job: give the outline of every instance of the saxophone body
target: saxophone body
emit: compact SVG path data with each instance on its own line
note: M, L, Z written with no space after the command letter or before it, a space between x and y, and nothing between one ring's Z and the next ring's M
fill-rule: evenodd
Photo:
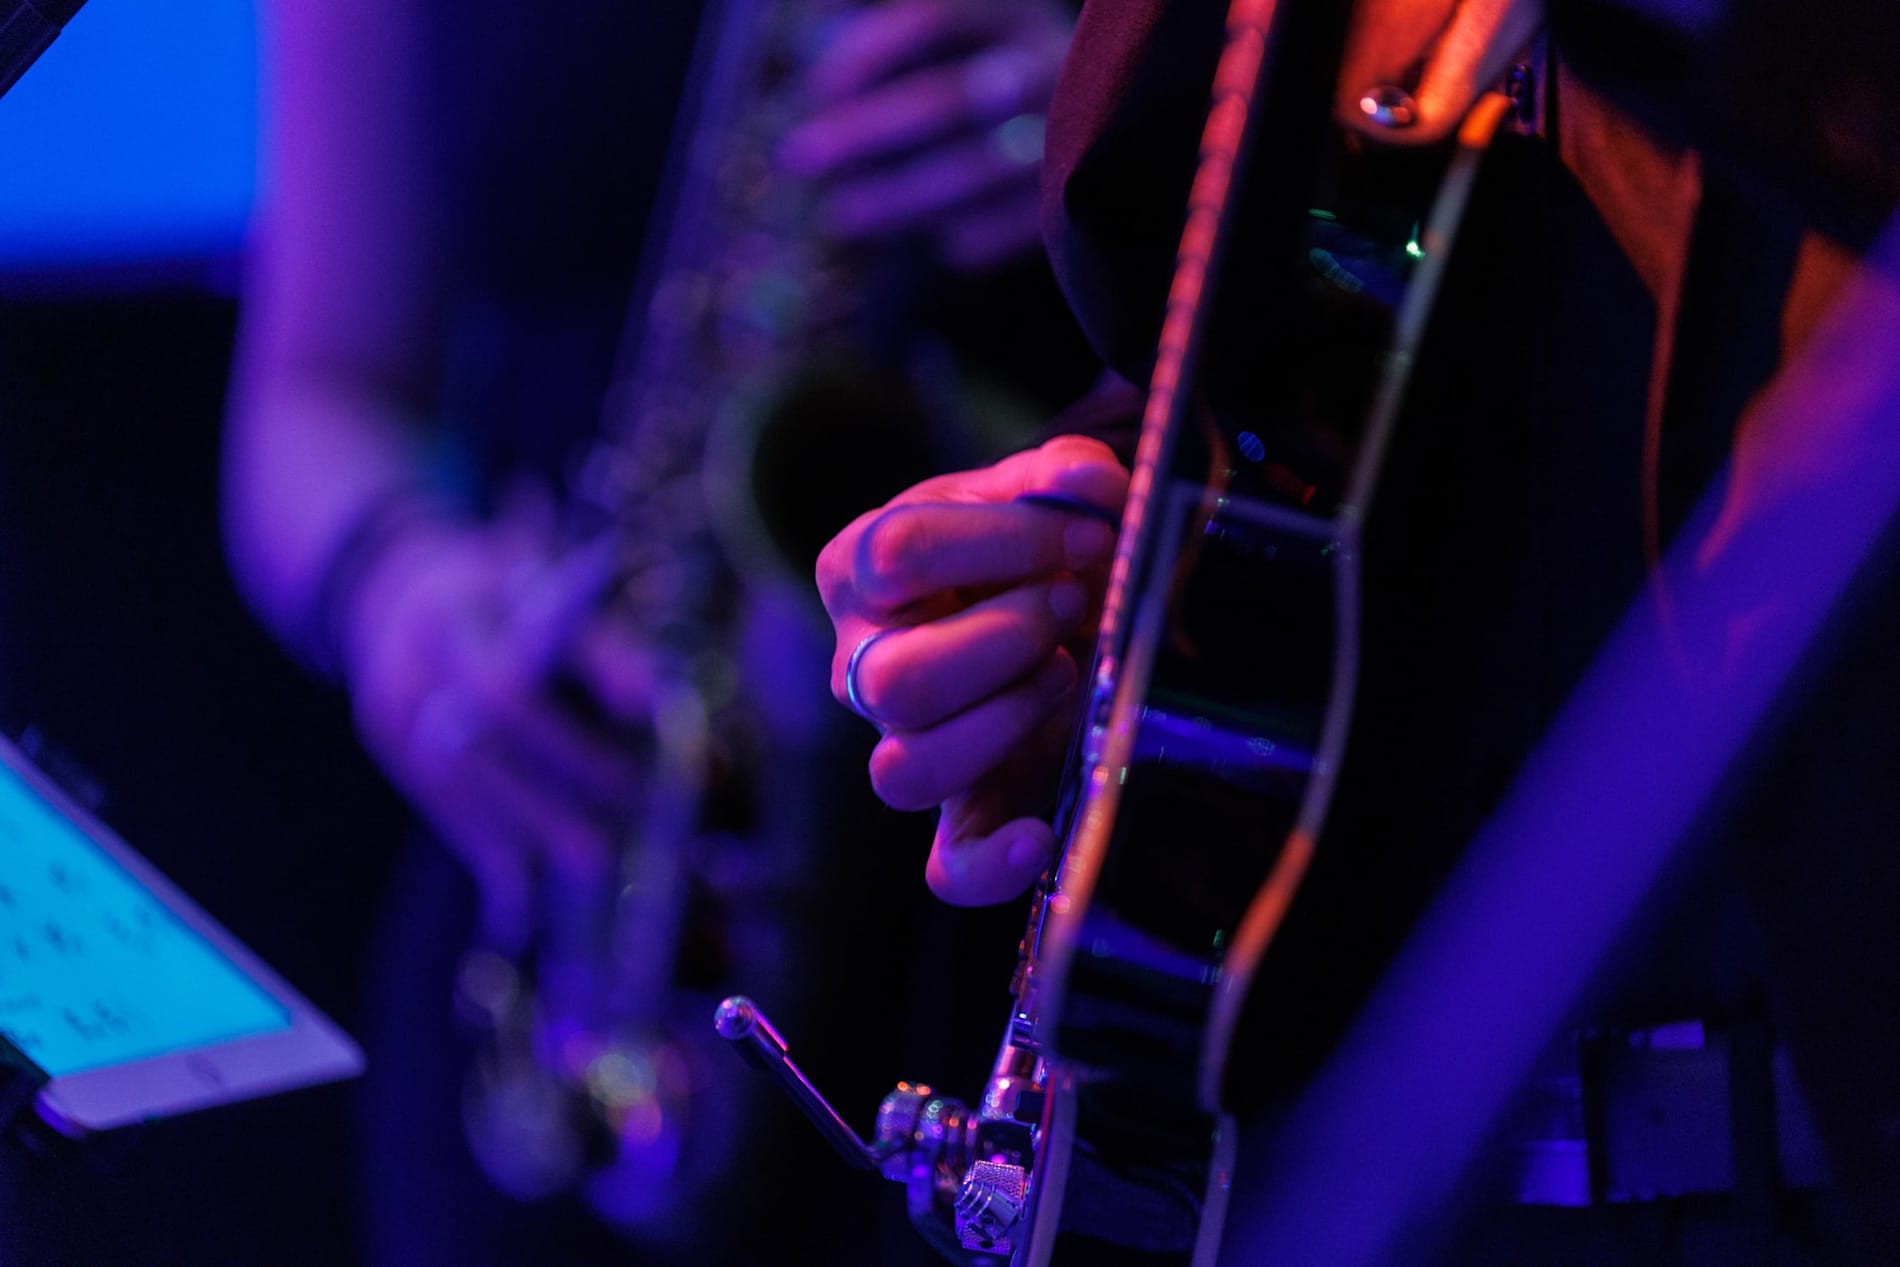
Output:
M820 765L832 718L823 688L826 647L804 576L792 576L759 504L809 497L807 489L761 487L756 438L807 390L808 369L846 359L858 279L831 257L812 231L809 202L775 171L777 141L800 116L799 78L822 23L850 6L831 0L724 0L706 7L685 105L599 433L568 472L572 549L606 554L601 607L655 658L646 776L611 877L601 882L544 884L538 934L525 952L473 947L462 961L456 1004L480 1043L464 1089L464 1124L472 1152L497 1189L524 1201L576 1193L606 1222L659 1257L710 1263L738 1219L708 1217L731 1199L752 1095L715 1054L705 1021L731 978L764 979L797 1000L791 965L812 918L810 831L822 809ZM884 426L891 413L882 387L859 381Z

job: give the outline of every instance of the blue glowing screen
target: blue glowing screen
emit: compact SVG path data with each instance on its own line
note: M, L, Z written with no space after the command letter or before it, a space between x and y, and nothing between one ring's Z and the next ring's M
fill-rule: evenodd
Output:
M242 240L256 185L257 83L256 20L251 0L88 0L57 40L0 102L0 269L50 269L233 255Z
M0 1029L42 1068L55 1077L289 1027L287 1011L160 902L67 817L41 797L18 773L0 764Z

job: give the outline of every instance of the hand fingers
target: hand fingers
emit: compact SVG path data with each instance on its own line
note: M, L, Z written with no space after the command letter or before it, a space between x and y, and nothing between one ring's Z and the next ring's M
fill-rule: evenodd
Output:
M521 948L532 933L535 917L536 872L543 861L574 877L593 881L605 875L618 841L617 828L609 822L589 820L496 753L476 747L432 752L424 745L401 773L413 800L442 839L470 871L479 891L483 934L490 943L503 951Z
M1012 112L994 115L972 98L960 69L923 70L832 106L792 130L781 147L778 158L794 176L815 181L838 180L843 174L880 165L938 146L962 132L984 128L1008 118Z
M593 725L556 699L543 684L522 691L509 676L478 673L468 683L478 714L479 744L504 755L509 765L519 768L587 814L622 813L634 802L643 772L637 754L623 736L615 736Z
M534 879L530 856L508 826L486 813L471 798L451 797L438 802L419 798L418 804L433 829L470 873L477 887L481 938L489 946L506 954L525 949L534 927Z
M623 821L635 801L644 771L635 753L575 720L548 692L545 682L524 685L518 668L493 644L469 648L429 667L440 676L407 717L373 715L367 701L359 707L366 733L380 749L394 741L393 759L422 800L434 805L508 806L530 800L519 788L532 788L532 807L505 816L503 821L549 835L554 845L585 865L594 847L576 836L587 834L565 823L550 831L550 816L539 806L565 807L566 817L582 824ZM392 723L403 728L386 734Z
M1341 119L1355 128L1368 126L1357 103L1368 90L1389 85L1410 87L1432 44L1448 24L1457 0L1362 0L1355 8L1337 86L1336 109Z
M1006 7L965 4L886 5L866 9L811 75L816 112L787 135L778 157L795 176L822 181L942 144L960 133L986 130L1021 114L1042 112L1053 92L1067 42L1065 23L1039 13L1012 16Z
M624 804L615 812L590 813L552 787L534 770L517 762L506 752L479 748L470 752L457 770L454 783L442 788L443 793L465 799L511 838L516 848L540 857L567 874L584 880L605 875L622 839L631 814Z
M642 772L639 760L652 695L654 666L650 652L603 606L622 569L619 542L606 537L542 563L512 596L502 634L474 649L466 675L485 731L517 760L591 812L619 811L630 802Z
M986 134L936 147L912 160L852 178L823 200L822 213L828 231L848 241L872 241L920 231L935 233L955 225L967 209L997 201L1010 192L1036 189L1035 167L1006 152L992 136ZM1031 238L1038 221L1028 202L1011 199L1011 204L1025 212L1022 238Z
M1542 23L1542 0L1463 0L1427 61L1415 93L1422 128L1430 140L1454 130L1482 91L1497 83L1512 60L1524 49Z
M925 874L930 887L941 899L964 906L1006 901L1026 889L1054 860L1058 842L1049 823L1024 814L1046 802L1071 728L1068 719L1053 717L1027 747L1023 758L994 771L944 803Z
M618 730L646 729L658 685L659 664L653 649L636 638L623 621L605 613L584 625L573 638L564 662L566 670L585 691L601 717Z
M1089 595L1081 582L1066 578L1047 585L1038 584L1011 590L937 621L913 627L888 630L859 655L856 642L840 646L833 665L833 694L848 707L853 705L845 678L853 655L860 659L855 671L856 703L884 729L915 732L934 726L1024 677L1051 656L1061 639L1075 630L1089 610Z
M1113 552L1113 532L1103 523L1053 509L1021 504L897 506L876 515L857 537L853 563L841 578L847 590L825 596L835 618L847 607L893 617L912 604L959 589L1004 587L1062 571L1082 573L1098 570Z
M1008 821L987 834L975 835L957 830L957 811L946 804L926 868L926 880L934 895L953 905L989 905L1007 901L1026 890L1047 867L1055 852L1054 832L1049 824L1031 816Z
M1027 677L935 726L916 731L888 733L871 754L870 775L875 792L888 804L899 810L919 810L938 805L975 784L1056 716L1062 715L1079 679L1074 659L1059 649Z
M820 557L816 578L827 609L836 621L863 603L869 611L891 611L924 596L960 587L996 587L1060 569L1081 572L1100 565L1113 550L1113 532L1088 518L1010 501L1028 492L1056 492L1118 512L1126 494L1128 474L1105 444L1085 437L1067 436L978 470L945 475L921 482L878 511L867 512L825 546Z
M987 467L928 478L891 500L891 506L936 501L963 503L1006 502L1032 492L1058 492L1118 513L1126 497L1129 473L1104 442L1078 434L1055 437L1037 448L1016 453Z
M1342 70L1336 108L1341 119L1364 134L1395 144L1424 144L1438 141L1455 129L1481 91L1500 77L1510 60L1529 42L1542 22L1542 0L1437 0L1436 4L1410 0L1371 0L1357 13ZM1411 87L1415 120L1406 127L1388 128L1374 123L1358 103L1370 89L1387 86Z
M621 546L610 533L550 559L545 555L522 567L522 575L511 588L503 654L513 662L523 683L545 681L562 667L577 631L597 615L621 572Z
M1005 37L1012 17L1009 5L976 4L963 0L905 0L862 8L838 25L835 35L814 61L805 81L812 98L821 105L847 98L914 68Z

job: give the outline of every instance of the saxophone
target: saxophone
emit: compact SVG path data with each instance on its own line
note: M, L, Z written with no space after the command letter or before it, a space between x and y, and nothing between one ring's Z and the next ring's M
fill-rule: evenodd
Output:
M497 1188L521 1200L577 1191L604 1220L634 1240L707 1259L710 1208L734 1173L751 1091L727 1081L705 1024L722 985L738 975L799 998L788 968L810 915L808 828L819 811L823 730L835 723L823 685L828 643L808 592L809 565L793 571L787 556L813 556L835 525L769 513L810 504L807 470L848 451L895 490L929 468L914 373L866 374L881 353L863 338L866 276L816 239L808 197L775 171L774 149L801 112L799 73L822 24L850 6L842 0L723 0L707 7L660 203L598 435L569 473L574 548L610 552L612 583L602 605L658 659L646 781L610 883L548 885L535 942L520 955L477 946L463 957L456 1002L482 1043L464 1090L464 1123L472 1152ZM785 687L810 682L810 702Z

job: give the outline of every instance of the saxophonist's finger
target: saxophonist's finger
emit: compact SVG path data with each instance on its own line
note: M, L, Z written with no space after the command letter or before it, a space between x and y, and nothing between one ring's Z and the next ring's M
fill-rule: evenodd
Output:
M627 819L624 807L615 815L584 808L549 785L536 771L518 764L502 752L478 754L470 769L471 778L480 778L488 814L552 866L576 878L587 879L607 875Z
M1019 187L1035 187L1034 171L985 134L946 143L905 161L847 178L824 199L821 210L827 229L847 240L878 239L954 223L959 214ZM1023 222L1032 226L1038 223L1034 214L1027 214Z
M958 0L905 0L861 8L836 24L834 37L816 55L805 82L812 97L823 104L852 96L909 68L939 58L980 38L995 19L979 11L983 7Z
M568 706L556 700L544 699L524 703L497 729L494 742L512 755L513 763L556 797L580 811L596 814L623 813L637 800L646 772L639 754L651 746L647 737L617 733L611 736L597 726L576 718Z
M586 691L611 732L625 737L629 732L644 732L650 724L650 713L658 686L661 666L656 654L624 620L604 615L585 624L576 634L568 660L573 677Z
M569 656L575 633L598 612L622 574L621 543L610 533L523 568L521 577L511 586L504 639L507 656L524 682L545 682L562 670Z
M507 752L514 761L529 766L555 790L591 807L624 806L631 798L640 772L625 735L609 728L591 703L568 698L584 693L585 688L565 677L552 681L523 682L520 667L495 658L468 667L462 688L479 722L483 745Z
M834 180L847 173L867 170L922 151L981 123L973 119L960 72L942 68L915 73L830 106L790 132L778 150L778 161L796 178L820 182Z

